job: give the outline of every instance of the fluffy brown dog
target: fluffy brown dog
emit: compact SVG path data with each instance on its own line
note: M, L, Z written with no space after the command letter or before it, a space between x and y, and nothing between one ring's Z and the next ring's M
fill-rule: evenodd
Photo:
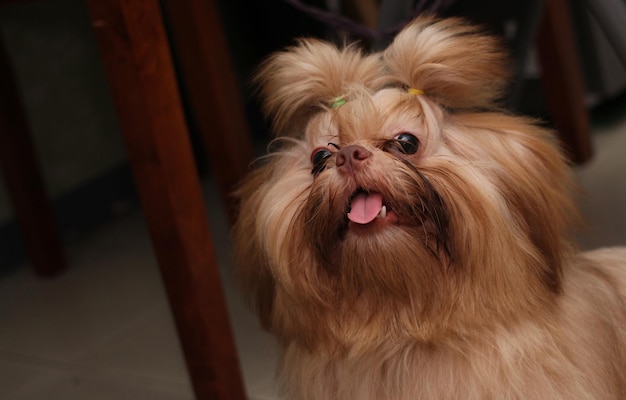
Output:
M259 75L266 112L273 119L279 145L252 174L239 191L241 211L234 230L240 278L265 327L277 336L284 349L280 367L286 398L299 400L534 399L626 399L626 249L610 249L580 254L567 238L576 213L572 200L570 171L552 134L528 120L503 113L494 104L506 82L506 61L498 41L459 19L420 18L403 30L385 52L366 56L354 47L340 48L310 39L267 60Z

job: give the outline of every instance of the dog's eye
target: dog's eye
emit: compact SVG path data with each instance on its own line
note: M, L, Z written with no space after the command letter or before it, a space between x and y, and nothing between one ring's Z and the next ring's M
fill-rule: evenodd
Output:
M393 141L391 141L390 146L395 149L403 153L408 155L415 154L419 147L419 140L413 135L409 133L401 133L395 137Z
M326 161L332 154L330 150L324 147L321 147L314 150L311 155L311 161L313 165L312 174L316 176L324 170L326 166Z

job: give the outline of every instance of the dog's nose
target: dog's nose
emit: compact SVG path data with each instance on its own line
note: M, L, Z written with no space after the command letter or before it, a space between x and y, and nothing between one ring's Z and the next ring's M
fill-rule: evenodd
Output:
M349 145L340 150L336 158L336 166L341 173L352 174L362 168L366 160L371 156L371 152L359 145Z

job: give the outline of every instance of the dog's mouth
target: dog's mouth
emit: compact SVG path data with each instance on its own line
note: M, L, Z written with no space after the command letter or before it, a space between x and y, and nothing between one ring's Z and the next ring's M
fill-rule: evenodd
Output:
M331 197L330 202L326 202L324 197L316 196L310 199L321 205L331 205L327 209L329 218L320 218L319 207L313 204L302 209L308 212L303 216L309 227L306 231L312 243L315 253L319 255L324 265L339 265L343 243L347 240L352 241L361 238L372 240L379 235L388 238L402 230L423 242L426 247L434 253L438 253L441 249L451 255L448 240L448 217L444 204L436 191L427 182L422 192L415 190L410 203L405 197L396 198L391 190L386 190L381 184L374 187L359 186L346 197L343 210L333 211L333 200L339 201L338 197ZM376 243L368 240L369 246ZM400 235L406 239L406 234Z
M345 187L343 191L327 191L323 185L315 186L310 193L307 204L301 210L302 224L306 235L312 246L313 253L318 254L323 265L340 265L344 243L359 243L369 246L380 246L381 251L388 247L388 240L407 240L407 237L413 237L416 243L421 243L435 255L443 251L451 256L452 252L449 236L449 220L447 208L442 198L425 176L413 168L416 179L407 182L400 188L391 187L387 182L371 181L366 184Z
M368 191L364 189L360 188L353 193L349 200L346 215L349 221L358 225L368 225L378 221L385 220L393 214L388 204L385 204L384 199L381 193Z

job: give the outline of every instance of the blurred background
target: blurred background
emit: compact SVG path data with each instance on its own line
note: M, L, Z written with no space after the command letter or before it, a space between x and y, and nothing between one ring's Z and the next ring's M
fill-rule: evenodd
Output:
M189 399L193 397L163 287L137 197L118 121L86 7L82 0L0 1L0 36L12 66L52 206L68 256L68 268L56 277L45 279L34 275L0 173L0 399ZM590 117L593 156L574 166L576 178L582 188L579 200L588 227L578 235L583 248L626 243L626 71L600 27L581 1L571 1L571 18L585 86L585 105ZM293 43L298 36L313 36L340 41L350 39L350 25L339 29L283 1L218 1L218 5L253 142L259 154L264 151L269 135L248 81L256 65L271 52ZM207 206L246 386L250 399L276 399L272 376L276 357L273 340L261 331L230 282L231 258L227 222L198 133L192 121L188 124ZM551 124L551 117L541 85L542 70L538 64L532 39L518 42L526 23L535 28L537 21L526 2L516 2L519 6L501 7L502 1L443 2L442 15L462 15L486 24L509 40L519 68L516 83L512 84L510 106L518 112L536 116ZM305 4L324 11L340 10L348 19L377 28L356 0L350 2L311 0ZM386 38L366 38L364 44L377 48Z

